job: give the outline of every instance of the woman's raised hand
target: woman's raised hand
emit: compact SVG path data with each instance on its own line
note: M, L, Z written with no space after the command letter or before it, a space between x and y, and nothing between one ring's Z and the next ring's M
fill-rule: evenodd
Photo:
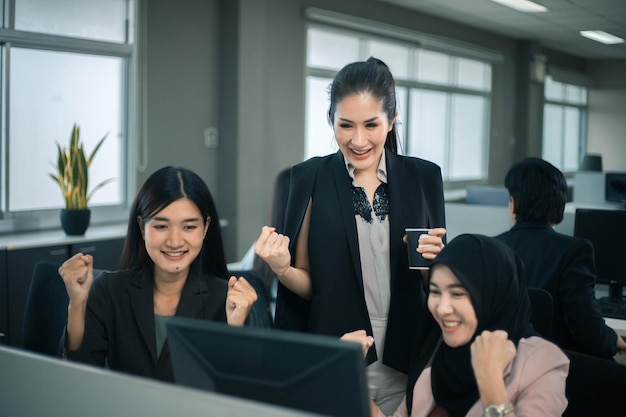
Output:
M68 319L66 331L65 347L70 350L75 350L79 348L83 340L85 324L85 316L87 301L90 289L93 282L93 256L78 253L67 260L62 264L58 271L65 284L69 299L68 312Z
M71 304L79 304L83 305L86 303L93 280L93 256L79 253L66 260L59 268L58 272L64 282Z
M345 333L340 339L344 341L354 342L355 343L359 343L362 347L364 357L366 356L368 351L374 344L374 338L367 335L365 330L356 330L356 331Z
M257 300L258 296L253 286L243 277L238 278L232 275L229 280L226 304L227 324L235 326L243 326L254 304Z
M507 365L512 361L516 354L516 348L512 341L508 339L507 331L499 330L494 331L484 331L479 335L475 339L471 346L471 356L472 366L477 379L479 382L483 379L495 378L502 379L502 374Z
M289 268L291 263L291 256L289 250L289 244L290 240L287 236L277 233L273 227L263 226L261 232L255 244L254 249L255 253L265 261L279 278L284 275Z

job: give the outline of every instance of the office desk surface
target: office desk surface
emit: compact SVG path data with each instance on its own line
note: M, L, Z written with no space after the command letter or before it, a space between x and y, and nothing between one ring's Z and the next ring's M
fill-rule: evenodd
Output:
M95 225L89 227L85 235L81 236L68 236L61 230L50 230L35 232L0 235L0 249L7 249L11 250L54 245L71 244L80 243L86 241L94 241L126 237L127 224L112 224L110 225Z
M622 320L613 318L605 318L606 324L615 330L617 334L621 336L626 340L626 320ZM626 364L626 354L621 355L617 354L614 358L618 363Z
M606 324L612 328L621 336L626 337L626 320L622 320L613 318L605 318L605 320Z

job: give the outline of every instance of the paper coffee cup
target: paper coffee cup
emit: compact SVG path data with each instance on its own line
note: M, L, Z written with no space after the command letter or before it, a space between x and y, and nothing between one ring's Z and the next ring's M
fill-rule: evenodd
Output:
M428 234L431 229L427 228L406 228L405 230L407 237L408 261L410 269L422 270L427 269L432 265L432 261L427 259L423 257L421 253L417 252L419 237L424 234Z

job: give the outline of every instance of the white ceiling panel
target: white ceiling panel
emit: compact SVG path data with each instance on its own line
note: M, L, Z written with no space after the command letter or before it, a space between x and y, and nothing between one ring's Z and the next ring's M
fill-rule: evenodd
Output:
M587 59L626 59L626 44L604 45L585 39L578 34L579 30L604 30L622 37L626 37L626 0L534 0L550 9L545 13L522 13L488 0L378 0L458 22L474 27L500 34L516 39L534 40L552 49Z

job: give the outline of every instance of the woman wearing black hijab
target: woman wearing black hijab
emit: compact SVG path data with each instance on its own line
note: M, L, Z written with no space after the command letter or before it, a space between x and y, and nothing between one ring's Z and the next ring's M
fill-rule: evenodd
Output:
M423 330L427 334L409 378L406 401L402 402L394 416L429 417L561 416L567 405L565 385L570 362L557 346L537 336L529 322L530 309L521 262L514 252L501 242L486 236L464 234L453 239L434 260L428 280L428 308L431 314L425 321ZM383 415L373 405L373 415Z

